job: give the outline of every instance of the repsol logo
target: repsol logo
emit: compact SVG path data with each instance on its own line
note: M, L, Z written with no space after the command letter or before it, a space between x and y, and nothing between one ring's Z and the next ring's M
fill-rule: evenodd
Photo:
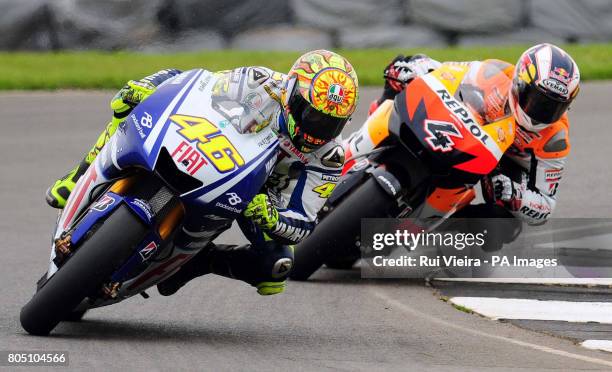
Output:
M436 92L447 107L451 112L455 113L465 127L469 130L471 134L479 140L485 145L487 145L487 141L489 137L482 129L478 123L473 120L470 116L470 114L464 106L460 102L456 100L444 89L436 90Z

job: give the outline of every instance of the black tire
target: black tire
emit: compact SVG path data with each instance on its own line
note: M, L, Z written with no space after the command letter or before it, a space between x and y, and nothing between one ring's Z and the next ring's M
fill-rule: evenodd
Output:
M325 266L331 269L344 270L350 270L359 259L360 258L348 257L337 257L333 258L325 260Z
M355 257L355 252L359 253L358 248L355 244L356 237L360 235L361 218L369 218L386 217L390 207L395 205L395 200L383 190L373 178L369 178L336 206L334 210L321 221L310 236L295 247L294 256L294 266L290 274L290 279L302 281L306 280L323 265L326 260L342 256Z
M149 229L123 204L109 216L104 222L75 253L33 297L21 310L20 321L23 328L29 333L35 335L46 335L57 326L59 322L69 317L75 307L81 303L85 298L99 289L115 270L127 260L144 237Z
M72 311L61 321L70 322L80 322L87 311L88 310L81 310L79 311Z

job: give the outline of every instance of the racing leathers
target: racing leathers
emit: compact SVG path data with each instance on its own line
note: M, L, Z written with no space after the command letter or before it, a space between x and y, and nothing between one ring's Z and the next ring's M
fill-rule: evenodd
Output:
M498 171L492 174L482 182L484 196L488 206L496 205L501 206L513 216L533 225L544 223L554 210L559 183L563 174L566 158L570 152L569 131L569 122L566 113L558 121L537 132L528 131L517 124L514 142L502 157ZM484 94L490 94L484 99L487 103L506 114L511 115L507 82L513 78L514 66L506 62L498 60L487 60L468 62L446 62L446 64L453 64L468 67L463 80L493 71L504 74L509 78L499 79L506 84ZM387 79L387 72L398 71L408 77L404 84L416 77L432 71L440 64L421 54L412 58L396 58L384 72L387 80L382 97L370 105L370 114L386 99L392 99L405 85L392 84L396 79ZM456 215L464 217L501 217L500 213L487 213L493 209L470 205ZM430 68L423 68L424 64ZM398 63L402 65L393 66Z
M293 254L292 246L308 236L315 227L318 212L337 183L344 161L344 151L335 139L330 141L318 149L308 153L299 151L292 143L288 136L281 101L286 86L287 76L263 67L241 67L233 70L216 72L217 81L213 89L214 99L240 102L247 110L255 125L271 125L279 140L277 157L270 170L269 177L262 190L245 209L236 221L250 243L244 246L217 245L210 243L175 274L157 286L163 295L173 294L190 279L208 273L213 273L242 280L256 287L261 295L277 294L283 291L286 279L292 266ZM136 105L144 100L166 81L182 72L175 69L166 69L138 81L131 81L115 97L111 103L114 113L113 120L108 126L86 159L89 164L115 131L118 125ZM196 246L201 237L198 231L185 231L181 244ZM232 226L230 222L222 222L215 237ZM258 127L241 129L257 131ZM269 144L274 138L266 138ZM215 223L214 219L208 222Z

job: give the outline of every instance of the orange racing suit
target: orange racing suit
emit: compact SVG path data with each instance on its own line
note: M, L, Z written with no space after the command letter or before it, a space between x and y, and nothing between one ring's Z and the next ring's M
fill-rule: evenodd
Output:
M516 135L513 143L505 153L500 163L500 173L509 177L521 187L520 198L509 204L503 205L511 214L530 224L540 224L545 222L554 209L559 184L564 170L565 162L570 150L569 131L569 123L566 112L557 122L551 124L539 132L530 132L515 124ZM461 73L463 83L467 81L477 87L485 87L480 81L491 80L491 74L501 74L498 86L488 84L480 93L484 95L484 115L499 115L500 111L510 115L509 99L510 85L514 72L514 66L501 60L490 59L484 61L462 62L447 62L443 65L454 65L459 70L464 69ZM387 96L373 102L370 107L369 114L373 113ZM347 142L347 157L354 157L358 155L350 145L351 137ZM486 201L492 202L492 198L483 186Z

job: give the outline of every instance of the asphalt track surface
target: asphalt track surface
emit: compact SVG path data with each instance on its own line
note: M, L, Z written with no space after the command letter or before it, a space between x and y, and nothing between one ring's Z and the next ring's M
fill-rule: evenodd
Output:
M391 280L363 281L358 271L321 271L308 283L291 282L285 294L262 298L247 284L209 275L192 282L171 298L160 297L153 288L149 300L136 297L114 306L90 311L81 323L62 323L50 337L30 337L20 327L18 317L20 308L32 295L35 282L46 268L49 243L56 212L45 205L43 194L48 185L76 162L95 139L109 117L108 102L113 92L91 92L69 91L53 93L0 93L0 178L0 234L2 246L2 269L0 273L0 350L68 351L71 368L82 370L271 370L434 370L438 371L511 370L612 370L612 355L583 349L567 340L552 337L458 311L444 302L420 281ZM567 166L567 175L560 189L557 217L609 217L612 204L609 198L612 126L609 122L611 83L587 83L571 113L573 150ZM367 105L378 90L365 89L360 110L349 131L362 123ZM243 242L239 232L232 229L220 239L226 242Z

